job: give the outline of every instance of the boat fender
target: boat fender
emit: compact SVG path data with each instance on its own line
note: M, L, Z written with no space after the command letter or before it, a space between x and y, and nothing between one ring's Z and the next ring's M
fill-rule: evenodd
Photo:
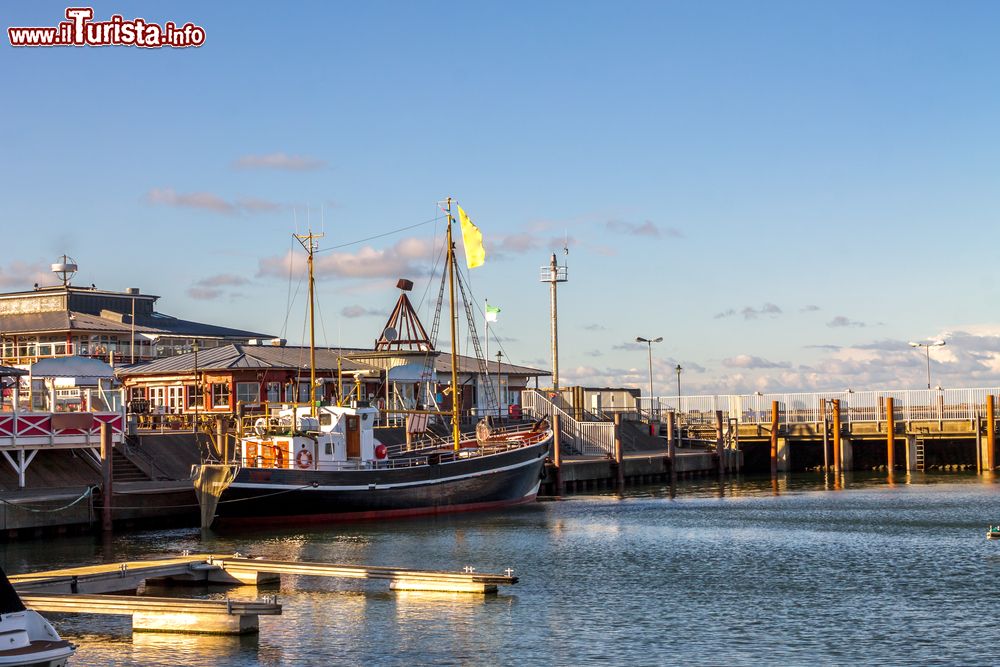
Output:
M311 467L313 462L313 455L306 449L300 449L296 456L296 466L301 469L306 469Z
M379 443L374 449L375 458L381 460L387 458L387 447L383 444Z

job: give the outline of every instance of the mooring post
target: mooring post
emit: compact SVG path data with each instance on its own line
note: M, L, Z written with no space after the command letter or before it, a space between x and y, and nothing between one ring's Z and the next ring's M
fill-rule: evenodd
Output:
M834 471L838 478L842 468L841 445L841 408L839 399L833 399L832 404L832 420Z
M982 422L981 415L977 409L977 411L974 422L976 453L976 462L977 474L981 474L983 469L982 452Z
M716 447L718 459L718 471L721 478L724 474L725 470L723 420L723 415L721 410L715 410L716 428Z
M102 531L109 532L113 531L112 510L112 503L113 491L112 487L113 457L112 430L108 423L102 422L100 426L100 432L102 463Z
M668 452L668 459L670 463L671 470L670 472L672 481L676 482L676 447L675 434L676 414L673 410L667 412L667 430Z
M225 421L223 416L216 416L216 446L221 463L225 464L229 462L227 436Z
M887 468L890 476L894 469L894 451L895 433L894 410L894 399L891 397L886 397L885 401L887 440Z
M986 466L987 470L992 471L995 466L995 453L996 435L995 430L996 426L995 419L995 403L993 395L987 395L986 400L987 424L987 447Z
M624 475L623 456L621 434L621 413L616 412L614 415L614 455L616 466L616 482L619 489L623 488L624 484Z
M561 448L560 425L559 413L553 411L552 419L553 437L553 461L555 472L555 492L557 496L562 496L564 491L563 480L561 472Z
M779 412L779 401L772 401L771 420L770 445L770 464L772 477L776 477L778 470L778 434Z
M823 468L824 473L830 472L829 459L829 425L826 410L827 399L820 398L820 419L822 424Z

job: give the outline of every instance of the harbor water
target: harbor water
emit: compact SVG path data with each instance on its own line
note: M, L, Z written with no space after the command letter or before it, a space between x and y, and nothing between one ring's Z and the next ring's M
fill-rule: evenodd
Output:
M268 558L439 569L513 570L521 582L493 597L389 592L386 582L285 576L278 588L157 588L155 595L250 598L276 593L284 608L282 616L262 617L260 635L232 637L131 633L127 617L48 615L63 636L81 645L72 665L564 665L597 664L657 665L830 664L959 665L993 664L1000 634L990 582L1000 573L1000 543L983 539L987 524L1000 521L1000 485L973 475L918 475L912 477L854 476L840 489L819 475L791 476L774 487L770 479L686 480L674 490L662 485L548 501L510 511L428 519L227 533L184 529L121 534L106 542L83 536L8 543L0 548L8 573L182 552L240 553Z

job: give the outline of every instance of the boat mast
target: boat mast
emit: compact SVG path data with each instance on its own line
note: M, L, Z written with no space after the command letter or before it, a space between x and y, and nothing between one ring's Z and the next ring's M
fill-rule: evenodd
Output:
M449 282L450 325L451 339L451 355L452 359L451 372L452 402L452 427L455 451L460 450L459 401L459 390L457 378L457 359L455 295L454 274L454 265L455 261L452 231L453 217L451 211L451 196L446 199L447 229L447 262Z
M310 340L310 386L309 390L310 416L317 416L315 395L316 379L315 348L314 296L314 264L313 259L314 253L318 246L317 240L326 235L323 233L315 234L311 231L306 235L293 235L307 251L308 280L309 318Z

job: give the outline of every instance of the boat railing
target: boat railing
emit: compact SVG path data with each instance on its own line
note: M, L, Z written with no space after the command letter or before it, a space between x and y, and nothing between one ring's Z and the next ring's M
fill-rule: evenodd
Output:
M304 468L298 466L295 458L288 457L288 452L276 445L260 443L256 452L248 460L245 455L240 461L241 467L260 469L290 469L322 471L373 470L396 469L447 463L498 454L541 442L550 437L548 430L542 430L537 436L526 440L490 442L483 446L458 450L441 448L431 451L423 449L376 461L364 461L359 459L343 461L314 461Z
M413 441L409 445L402 443L387 446L388 457L391 458L453 446L453 439L451 435L439 435L428 431L418 439ZM496 439L506 437L519 435L530 432L535 428L535 424L523 423L490 428L489 444L492 444ZM528 444L533 444L538 439L534 438L527 440L521 438L519 447ZM538 432L544 434L544 429Z

